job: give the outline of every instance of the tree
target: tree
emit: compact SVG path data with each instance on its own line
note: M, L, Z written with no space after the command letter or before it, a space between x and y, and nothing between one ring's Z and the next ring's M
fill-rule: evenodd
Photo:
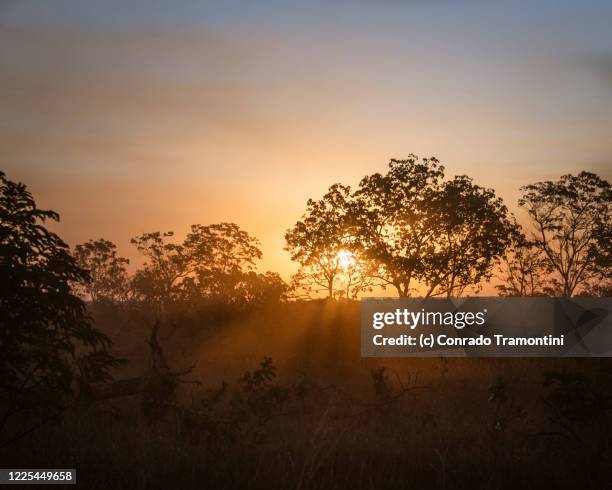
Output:
M513 228L502 200L496 196L493 190L479 187L468 176L457 176L451 180L444 181L444 169L435 158L418 159L414 154L403 160L391 160L387 175L377 174L364 178L355 194L357 201L354 220L359 226L359 239L364 255L374 262L381 284L394 286L400 296L408 296L421 287L425 297L440 295L453 296L462 294L468 287L475 286L490 278L495 259L502 254L509 242L509 236Z
M523 195L519 201L519 205L526 209L533 227L532 238L533 243L542 253L550 279L555 294L569 297L591 288L594 282L605 279L606 262L609 266L610 248L610 224L612 220L612 191L609 183L595 174L584 171L577 175L565 174L557 181L545 181L522 187Z
M508 219L507 208L493 190L477 186L468 176L458 176L444 183L441 190L433 198L431 217L436 221L440 228L437 234L431 240L434 245L434 252L427 257L423 257L424 269L423 281L427 287L426 297L438 295L459 296L469 287L475 287L491 277L494 264L510 244L512 235L516 230L516 225Z
M221 300L231 302L242 294L243 298L257 296L252 290L254 284L271 286L272 277L271 273L258 277L254 270L256 263L262 256L257 240L233 223L221 223L210 225L192 225L191 230L182 243L173 243L168 240L173 237L173 232L159 233L161 232L147 233L133 239L132 242L147 259L145 266L134 275L133 286L139 296L152 302L162 309L171 301L210 299ZM250 290L250 294L244 294L245 288Z
M115 303L126 299L129 287L129 281L126 266L130 260L117 256L116 245L107 240L99 239L86 242L75 246L74 256L79 267L88 271L90 280L86 283L77 285L81 296L88 297L94 302L106 301Z
M136 272L132 281L132 287L136 296L152 303L160 309L177 294L177 285L192 272L190 259L183 245L173 243L169 241L175 234L171 231L162 233L158 232L145 233L132 239L131 243L147 258L143 268Z
M58 235L49 231L44 225L45 220L59 220L56 212L39 209L25 185L10 181L0 171L0 406L0 432L10 418L29 409L48 410L54 415L60 412L66 397L71 394L75 384L99 381L109 378L109 369L117 363L108 352L110 340L92 326L83 301L74 294L71 285L88 281L88 273L77 265L67 246Z
M339 283L334 294L337 298L352 299L356 299L359 294L368 291L372 291L375 281L372 275L372 268L368 261L364 259L362 254L358 250L356 246L352 246L352 251L341 251L338 257L342 272Z
M233 277L236 285L243 275L255 271L256 261L262 258L258 240L233 223L221 223L206 226L198 225L193 225L184 242L185 249L191 261L196 280L195 285L200 294L204 296L230 295L234 292L227 289L227 278Z
M334 294L352 298L376 284L395 287L399 296L409 296L421 287L426 297L444 294L450 296L462 294L468 287L477 285L491 277L494 263L508 245L513 227L507 216L507 209L493 191L476 185L468 176L458 176L448 181L444 181L444 168L435 157L420 159L412 154L403 160L392 159L386 174L375 173L362 179L356 191L352 193L349 187L336 183L320 201L308 200L306 214L286 235L288 249L301 266L296 276L297 282L326 290L329 298Z
M435 253L434 242L440 231L440 224L435 215L435 197L441 192L444 169L436 158L426 158L419 161L418 157L411 154L407 159L401 160L391 159L387 174L376 173L363 178L354 194L355 203L351 222L357 227L358 246L366 260L371 262L375 278L379 280L384 287L391 286L397 290L399 296L409 296L414 289L415 282L424 277L427 259Z
M516 296L520 297L533 296L546 296L549 292L547 281L546 263L543 259L541 251L520 232L518 230L513 236L512 241L505 254L499 258L498 268L500 283L495 286L501 296Z
M591 253L595 264L595 279L590 282L583 290L581 294L592 296L608 297L612 296L612 221L609 215L602 214L594 232L594 242ZM610 202L609 196L607 201Z
M333 184L321 200L308 199L306 212L298 222L285 233L286 250L290 252L291 258L300 264L300 268L293 278L293 288L304 290L306 294L324 292L329 299L337 296L353 297L369 285L367 271L363 266L364 262L357 256L349 220L351 203L351 188L340 184Z
M274 272L258 273L254 271L236 272L224 275L220 278L224 284L219 285L218 289L219 293L215 297L225 302L238 307L242 309L255 306L267 305L278 303L286 298L288 287L279 274Z

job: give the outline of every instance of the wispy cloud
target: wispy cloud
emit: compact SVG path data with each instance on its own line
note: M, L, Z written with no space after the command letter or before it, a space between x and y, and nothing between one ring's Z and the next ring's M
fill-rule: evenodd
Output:
M512 205L519 185L588 167L604 171L612 152L609 136L612 125L612 62L605 50L595 49L610 37L590 11L571 23L566 5L553 19L534 8L520 13L456 5L394 2L382 9L372 2L259 6L240 11L194 2L169 13L156 3L140 18L137 3L128 3L125 10L104 1L87 10L81 2L61 2L39 8L27 1L10 3L0 13L0 159L11 177L30 181L46 205L64 213L63 229L68 239L79 240L100 235L123 240L147 227L181 229L191 223L233 219L263 239L272 269L287 267L287 258L281 250L283 230L302 213L306 198L321 195L329 184L339 181L355 184L364 173L382 169L387 158L414 152L440 156L452 173L469 173L484 185L494 186ZM576 53L603 53L591 57Z

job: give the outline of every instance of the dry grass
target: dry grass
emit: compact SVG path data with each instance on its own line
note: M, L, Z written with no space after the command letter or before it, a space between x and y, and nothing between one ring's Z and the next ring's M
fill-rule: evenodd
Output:
M612 438L607 379L610 363L599 360L470 359L370 360L359 358L358 305L349 303L331 306L321 303L286 306L254 314L233 325L211 329L187 329L166 337L172 363L198 362L198 377L204 386L183 386L179 403L154 418L144 416L137 397L74 410L58 424L46 428L0 452L2 467L76 467L81 488L98 489L305 489L500 488L608 488L609 470L612 460ZM586 373L586 385L566 380L544 387L546 371ZM273 357L279 376L256 382L258 363L266 354ZM216 389L223 378L231 385L218 399L208 388ZM136 341L130 354L144 364L145 349L140 352ZM252 373L251 384L235 381L247 369Z

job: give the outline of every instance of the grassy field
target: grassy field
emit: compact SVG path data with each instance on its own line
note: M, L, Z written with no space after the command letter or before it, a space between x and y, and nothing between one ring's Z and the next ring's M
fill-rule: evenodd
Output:
M359 303L314 302L283 305L217 322L199 313L181 322L168 323L161 337L168 364L177 370L195 363L195 370L180 383L156 378L148 384L144 394L71 408L59 422L50 424L0 451L2 467L77 468L80 487L90 489L168 489L172 488L249 489L375 489L432 488L443 489L500 488L609 488L612 462L612 379L611 364L605 360L505 359L361 359L359 352ZM117 377L147 371L146 322L119 315L103 317L98 311L99 322L114 336L117 352L132 361Z

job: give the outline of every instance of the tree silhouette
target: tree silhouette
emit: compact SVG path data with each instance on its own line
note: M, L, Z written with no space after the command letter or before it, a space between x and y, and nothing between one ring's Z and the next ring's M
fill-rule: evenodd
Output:
M532 296L543 296L548 294L548 289L546 265L541 252L533 243L528 240L522 232L517 229L516 233L513 235L511 243L505 253L499 260L499 278L502 282L495 286L501 296L517 296L521 297Z
M433 218L439 225L438 233L431 239L434 245L434 252L428 257L423 258L425 266L423 281L428 288L424 296L444 295L448 297L461 295L468 287L475 287L492 276L492 270L496 260L503 255L517 227L507 218L507 209L502 200L496 196L492 189L486 189L474 184L468 176L457 176L444 183L440 192L434 196L432 206Z
M233 272L216 275L214 284L208 287L209 292L207 298L220 303L224 303L242 309L257 306L275 304L286 299L288 287L278 273L272 272L258 273L254 271L233 271Z
M403 160L391 159L387 174L376 173L362 179L356 191L352 193L349 187L336 183L320 201L308 200L305 216L286 234L287 248L301 267L294 279L300 284L311 285L327 292L329 298L335 293L350 297L370 288L376 280L382 287L393 286L400 296L409 296L421 286L425 296L445 295L450 296L462 294L466 288L477 285L491 277L494 263L508 245L514 226L507 216L507 208L492 190L475 185L468 176L459 176L444 182L444 169L435 158L420 159L412 154ZM351 260L342 262L345 253L351 253Z
M353 209L353 221L358 227L358 241L365 257L372 261L376 276L383 285L395 287L399 296L409 296L420 287L426 297L440 295L452 296L462 294L467 287L475 286L490 278L495 259L506 249L513 226L507 217L507 209L493 191L476 185L465 175L444 182L444 168L436 158L419 159L411 154L406 160L390 160L387 175L376 173L363 179L354 195L356 203Z
M371 291L376 282L372 276L372 268L370 263L365 259L357 247L353 245L349 251L342 251L339 256L340 263L342 268L341 278L334 294L337 298L356 299L360 293Z
M294 289L304 290L306 294L324 292L329 299L335 296L352 297L369 287L370 283L366 264L358 254L351 228L351 213L352 199L350 187L339 184L333 184L321 200L308 199L306 213L293 227L285 233L286 245L285 250L290 251L291 259L300 263L300 268L292 279Z
M180 285L180 281L188 277L192 270L189 257L182 244L173 243L169 241L174 235L173 231L165 232L157 232L145 233L132 239L131 243L147 258L143 268L137 271L132 280L132 286L136 297L142 300L147 301L156 306L159 314L164 307L177 293L177 289Z
M358 240L359 246L367 260L371 261L374 268L373 275L385 286L393 286L397 291L399 296L409 296L414 288L414 283L424 277L427 259L435 252L434 240L439 233L441 223L435 219L434 202L437 195L441 191L444 167L434 158L420 160L413 154L402 160L391 159L387 174L376 173L362 179L357 190L354 194L355 202L353 221L358 230Z
M253 237L233 223L222 223L210 225L192 225L191 229L182 243L174 243L169 240L175 235L171 232L162 232L145 233L131 241L147 259L142 269L136 272L132 282L137 297L153 303L160 309L157 313L162 313L167 304L177 301L195 301L206 299L236 304L244 304L274 297L278 300L284 296L286 286L276 273L259 274L255 272L256 261L262 257L258 241Z
M205 296L231 294L227 289L228 279L233 278L237 284L243 274L254 271L256 265L256 261L262 258L258 240L233 223L222 223L205 226L199 225L193 225L184 242L184 247L191 264L195 279L194 285L201 295Z
M583 289L583 293L591 296L612 297L612 218L610 212L612 205L612 198L609 186L608 188L607 197L602 197L605 202L607 198L607 207L603 206L605 211L600 214L593 236L594 242L591 248L591 255L594 261L594 267L596 268L595 279Z
M518 204L527 210L533 229L531 237L533 243L541 252L550 276L551 293L568 297L591 289L594 282L608 279L610 270L610 224L612 220L612 191L609 183L595 174L584 171L577 175L565 174L557 181L545 181L522 187L523 195Z
M29 409L45 409L60 410L66 396L70 394L76 382L89 383L106 379L115 362L107 351L111 341L92 326L83 301L74 294L71 285L88 281L88 273L77 265L66 244L43 225L46 220L58 220L59 216L52 211L38 209L32 196L23 184L10 181L0 171L0 406L0 431L7 426L7 421L16 414Z
M117 256L116 245L106 239L90 240L89 241L75 246L74 255L78 265L89 272L90 281L77 285L77 290L81 296L88 297L94 302L104 301L115 302L125 300L129 289L129 282L126 267L130 260Z

